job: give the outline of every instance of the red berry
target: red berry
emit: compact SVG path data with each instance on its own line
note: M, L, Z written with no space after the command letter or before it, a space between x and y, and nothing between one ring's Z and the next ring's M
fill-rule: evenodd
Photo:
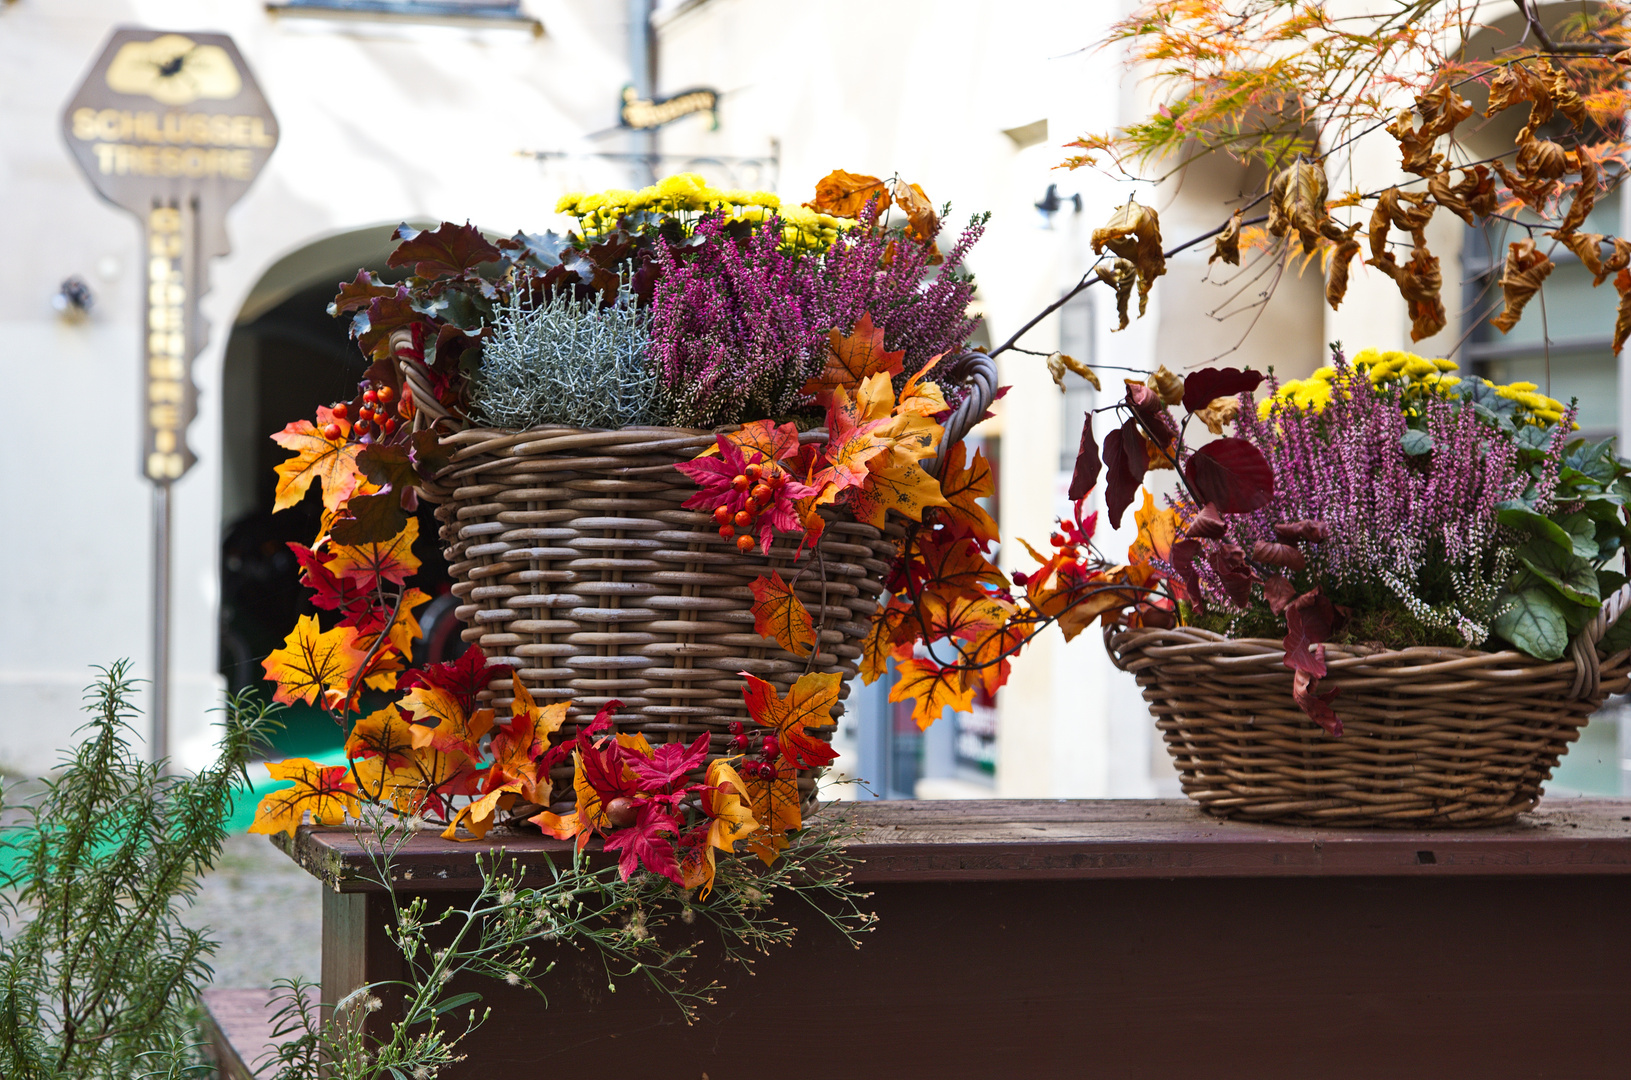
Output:
M739 551L743 553L750 552L755 545L755 539L750 535L745 534L737 537L736 541L736 545Z
M752 523L754 515L745 509L737 512L734 516L734 524L739 527L747 527Z
M378 396L374 389L370 388L363 392L362 396L364 401L370 405L374 404L378 400Z
M751 494L751 498L762 503L768 501L771 495L771 488L762 482L753 486Z
M732 741L734 750L739 753L745 753L749 748L749 740L747 736L743 734L737 734Z
M359 409L358 418L359 422L371 422L374 418L374 411L369 407L365 406Z
M780 752L779 741L775 736L767 735L763 743L762 754L767 761L773 761L780 756Z
M732 485L736 490L746 492L752 483L746 475L739 475L733 478Z
M745 469L745 475L752 481L758 481L763 474L763 467L756 463L747 465Z
M713 518L718 525L723 525L729 523L731 519L731 512L727 506L722 505L715 508L713 512Z
M1026 585L1030 577L1023 571L1015 570L1011 576L1014 583L1022 587Z
M606 815L614 827L626 827L635 823L637 816L637 809L633 800L626 797L616 797L606 804Z
M1062 547L1066 542L1065 538L1060 533L1056 532L1050 535L1050 543L1056 547Z
M331 411L334 419L339 420L344 420L347 416L347 406L344 402L334 405Z
M379 388L376 395L379 402L388 404L395 399L396 394L394 388L388 385Z
M354 426L354 432L360 436L368 434L372 427L371 422L366 418L360 418Z
M741 721L733 721L728 726L728 731L734 736L740 736L744 734L745 730L745 724Z
M331 422L323 430L323 434L326 439L330 441L336 441L342 436L342 429L340 424Z
M720 536L725 539L729 539L735 535L735 531L733 526L728 523L720 526L718 531Z
M389 435L395 431L398 425L396 419L387 417L383 422L382 427L385 434Z

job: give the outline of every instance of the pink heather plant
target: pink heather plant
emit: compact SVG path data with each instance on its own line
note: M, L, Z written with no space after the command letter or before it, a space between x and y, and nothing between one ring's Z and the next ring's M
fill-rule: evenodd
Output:
M1227 539L1249 552L1257 541L1275 542L1275 522L1323 521L1330 531L1326 541L1306 545L1308 567L1294 575L1299 589L1318 587L1333 600L1362 610L1375 606L1380 585L1426 628L1456 633L1469 647L1488 638L1498 596L1513 566L1514 537L1497 520L1501 503L1521 497L1532 478L1520 470L1512 441L1482 423L1473 409L1440 399L1429 400L1424 421L1432 452L1410 455L1404 445L1407 423L1395 389L1377 389L1337 353L1330 401L1319 413L1276 397L1265 420L1247 403L1237 420L1237 432L1260 449L1274 470L1275 492L1272 501L1254 513L1226 516ZM1537 468L1535 511L1548 514L1573 416L1573 407L1554 429L1548 453ZM1201 581L1209 604L1235 611L1210 566L1202 566ZM1198 508L1179 504L1187 519Z
M773 218L742 236L715 214L701 219L687 242L658 244L656 256L659 272L653 297L650 355L657 369L662 422L689 427L708 427L787 415L804 403L800 388L823 368L830 330L848 331L864 312L885 332L885 347L905 351L902 380L919 370L934 356L959 350L978 322L966 313L975 287L970 277L957 271L984 228L984 218L975 219L960 237L931 281L928 246L858 231L842 237L823 256L797 255L780 250L781 222Z

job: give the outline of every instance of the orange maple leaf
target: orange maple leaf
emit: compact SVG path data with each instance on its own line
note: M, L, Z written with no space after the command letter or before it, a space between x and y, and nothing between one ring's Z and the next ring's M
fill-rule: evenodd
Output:
M995 491L995 480L989 463L977 448L972 460L965 466L965 445L960 441L948 449L939 480L941 493L946 501L939 513L955 519L966 528L968 533L983 544L996 542L999 538L998 524L979 503L978 499L991 497Z
M741 448L746 456L751 460L750 451L756 451L762 455L763 463L778 462L797 455L800 448L799 432L796 426L790 422L777 425L772 420L757 420L744 425L738 431L722 434L727 441ZM717 442L698 454L697 457L717 456L720 452Z
M277 683L273 701L284 704L314 704L327 689L343 695L348 692L365 655L356 645L357 632L354 628L342 626L323 632L315 615L304 615L299 618L295 629L285 638L284 647L272 652L263 663L266 678Z
M1170 564L1172 547L1177 538L1178 526L1178 512L1170 507L1159 509L1155 508L1153 495L1146 488L1142 507L1133 514L1138 527L1138 532L1128 551L1128 560L1130 568L1129 580L1136 585L1145 584L1158 572L1151 562L1156 559Z
M760 827L754 816L748 786L726 759L720 758L710 763L701 800L702 809L710 820L706 841L685 851L680 861L687 888L701 888L700 896L705 899L711 891L716 871L715 849L734 853L736 842L758 831Z
M804 385L802 392L815 397L821 404L838 389L854 391L868 376L880 373L895 376L903 372L904 350L890 352L884 348L884 331L873 324L870 313L863 313L848 335L842 335L835 329L829 332L828 350L823 371Z
M955 712L968 712L972 707L975 686L964 671L897 654L897 681L890 691L888 700L892 702L914 699L913 719L922 731L939 719L945 707ZM904 651L909 654L909 646Z
M521 781L520 794L531 803L547 803L550 793L550 781L547 772L540 774L538 762L549 750L550 738L564 724L571 702L559 701L540 709L521 680L519 671L512 671L513 685L512 716L508 723L495 729L490 748L493 756L486 783L494 788L498 779Z
M280 511L299 504L314 480L320 481L324 508L332 513L352 492L361 478L356 461L361 445L349 442L350 422L334 420L328 407L319 407L318 424L338 423L341 429L340 438L333 440L326 438L319 427L306 420L293 422L271 437L278 445L296 452L294 456L274 467L279 479L275 489L274 511Z
M924 510L946 504L938 482L914 460L900 464L891 463L868 472L863 487L847 492L845 503L857 520L881 529L887 525L887 513L893 510L914 521L921 521Z
M807 733L805 728L835 725L831 712L837 702L842 683L841 674L813 672L803 675L793 684L785 698L778 697L772 684L746 672L739 672L747 681L743 693L750 715L758 724L776 730L781 747L781 756L799 767L823 767L837 757L828 743Z
M891 598L887 605L878 609L870 618L867 635L863 640L863 656L860 673L864 683L870 685L885 673L887 661L891 653L898 644L897 633L912 608L899 598Z
M808 609L775 570L768 578L761 576L749 585L755 599L751 607L755 620L754 632L761 636L774 639L782 648L799 657L807 656L818 639Z
M983 600L991 591L1009 589L1009 579L988 559L971 539L936 532L929 534L919 532L916 541L917 563L911 568L922 580L920 595L926 598L933 596L946 603L960 595Z
M866 419L860 414L859 403L852 401L843 389L839 387L828 400L828 420L829 440L824 450L825 467L814 475L812 484L817 486L831 483L839 492L859 487L865 482L868 472L868 463L889 449L890 443L876 433L888 422L886 418Z
M409 691L399 704L413 715L415 721L411 733L415 748L431 748L444 753L458 753L473 759L479 757L479 740L492 728L494 717L492 709L479 709L467 715L456 697L449 692L436 687L420 686Z
M345 753L350 760L379 756L390 769L408 767L413 761L414 742L411 726L403 717L395 705L388 705L356 721L345 744Z
M788 845L787 833L802 826L796 766L784 757L777 762L774 775L766 777L757 776L745 782L753 817L760 828L744 838L743 843L767 865L771 864Z
M322 766L306 758L292 758L281 762L269 762L265 764L272 780L294 780L293 787L272 792L262 798L248 832L268 834L287 832L292 836L309 810L314 825L343 825L347 814L358 815L360 808L357 789L347 766Z
M874 217L890 206L891 199L886 182L876 177L850 173L838 168L817 183L815 199L802 205L807 208L838 217L859 218L869 202L876 197L877 203L873 211Z
M402 584L420 568L420 560L413 555L412 548L419 536L419 523L417 517L409 517L402 531L386 541L355 546L335 545L326 566L329 571L339 577L356 579L364 583L364 588L371 588L380 580Z

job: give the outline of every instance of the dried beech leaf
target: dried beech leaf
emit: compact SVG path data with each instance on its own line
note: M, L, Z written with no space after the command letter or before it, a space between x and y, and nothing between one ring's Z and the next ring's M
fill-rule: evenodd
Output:
M1083 378L1097 390L1102 390L1101 384L1096 374L1084 363L1068 355L1056 351L1047 358L1046 364L1051 377L1063 393L1066 389L1064 375L1067 370L1076 374Z
M1148 294L1155 278L1165 274L1166 268L1162 251L1159 217L1156 211L1130 199L1124 206L1120 207L1107 223L1092 234L1092 249L1097 255L1107 248L1118 257L1116 286L1118 295L1118 310L1124 311L1126 303L1121 300L1121 260L1129 261L1136 272L1140 302L1139 313L1141 318L1146 313Z
M1227 264L1236 266L1240 265L1240 235L1242 219L1242 212L1237 209L1224 229L1214 240L1214 251L1208 260L1208 265L1220 259Z
M1580 179L1574 187L1569 209L1559 228L1552 236L1560 239L1573 234L1586 220L1595 203L1599 178L1597 166L1588 158L1580 156L1579 165Z
M1159 365L1146 384L1160 396L1164 404L1171 406L1180 404L1184 398L1185 382L1183 378L1171 372L1163 365Z
M1348 284L1350 264L1352 260L1360 251L1360 245L1356 240L1348 239L1339 242L1332 256L1330 274L1326 287L1326 299L1332 310L1337 310L1345 295Z
M1620 301L1618 306L1611 350L1618 355L1631 333L1631 270L1622 268L1616 276L1614 284L1620 296Z
M1549 120L1553 112L1553 100L1546 83L1537 75L1521 64L1511 64L1491 80L1489 91L1489 102L1484 115L1488 117L1525 101L1533 103L1528 121L1531 126L1537 126Z
M1411 341L1419 341L1432 336L1445 328L1447 317L1441 296L1442 279L1439 261L1419 239L1409 261L1401 268L1389 252L1369 264L1394 279L1407 305L1412 322Z
M1314 252L1328 216L1325 204L1328 186L1323 168L1316 163L1299 159L1275 176L1271 185L1268 230L1272 236L1283 237L1291 229L1297 229L1305 255Z
M1096 268L1097 276L1115 289L1117 311L1120 320L1116 330L1123 330L1129 325L1128 306L1133 287L1137 279L1137 269L1134 263L1124 258L1118 258L1108 267L1101 265Z
M1213 435L1224 435L1225 425L1233 422L1238 416L1240 409L1238 396L1216 398L1204 408L1195 412L1194 416L1202 422Z
M1432 176L1444 168L1444 156L1433 151L1438 139L1452 132L1459 123L1471 115L1473 110L1471 102L1455 93L1454 87L1447 83L1416 98L1415 112L1422 114L1423 124L1419 129L1415 126L1411 109L1400 110L1395 119L1386 129L1400 144L1403 170L1422 176Z
M1519 133L1516 165L1519 173L1526 178L1555 180L1570 172L1574 163L1570 152L1560 144L1551 140L1534 137L1531 127L1526 127Z
M1545 62L1546 68L1550 70L1551 80L1549 89L1557 112L1561 112L1577 130L1585 126L1587 119L1587 108L1581 96L1571 83L1566 70L1562 69L1551 69L1550 62Z
M1517 324L1527 303L1539 290L1554 266L1545 253L1538 251L1533 240L1527 239L1509 244L1508 255L1500 282L1505 300L1505 307L1501 314L1491 320L1491 324L1506 334Z
M1452 185L1450 181L1450 169L1428 179L1428 188L1435 202L1454 213L1468 224L1475 224L1475 218L1488 216L1496 210L1496 192L1493 173L1484 165L1462 170L1461 179Z
M1373 263L1384 259L1389 228L1396 227L1411 232L1416 247L1425 246L1423 231L1436 209L1436 204L1430 201L1427 193L1404 193L1394 186L1379 196L1369 224L1369 243Z

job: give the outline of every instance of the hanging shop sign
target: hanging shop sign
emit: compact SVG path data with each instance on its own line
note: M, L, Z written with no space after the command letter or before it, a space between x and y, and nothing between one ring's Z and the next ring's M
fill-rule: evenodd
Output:
M636 130L648 130L657 128L692 114L705 114L711 129L718 129L717 111L718 91L706 88L694 88L667 97L650 100L642 100L633 86L626 86L622 92L622 103L619 116L621 126Z
M207 341L207 327L199 316L199 298L208 288L208 259L229 253L225 212L245 193L277 144L278 127L264 96L231 39L225 35L122 28L114 32L63 113L63 132L71 151L98 195L137 216L144 230L144 289L141 472L155 484L167 485L187 472L196 461L185 434L197 411L197 392L190 366Z

